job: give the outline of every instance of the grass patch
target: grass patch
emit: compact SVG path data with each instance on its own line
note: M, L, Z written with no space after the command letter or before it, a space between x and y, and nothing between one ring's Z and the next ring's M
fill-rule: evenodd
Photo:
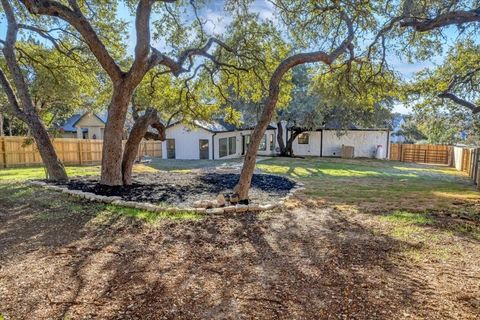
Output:
M14 168L4 169L0 170L0 181L17 181L33 179L45 179L46 175L45 171L43 167L33 167L31 168ZM100 166L74 166L72 167L66 167L67 174L71 177L72 176L85 176L98 175L100 171Z
M397 224L412 225L412 224L417 225L427 225L433 223L433 219L430 217L424 214L408 212L409 211L396 211L391 214L382 217L381 219L389 222Z
M257 163L257 168L267 173L285 175L301 181L306 185L305 194L310 197L323 199L336 204L347 204L375 211L402 210L419 211L436 209L441 210L457 210L453 204L458 197L468 194L467 201L480 201L480 195L474 188L473 184L463 173L457 172L454 168L387 161L359 159L315 158L298 159L280 158L274 158Z
M129 208L112 205L107 205L103 214L121 215L125 216L139 219L149 223L154 223L160 220L185 221L183 220L199 220L203 218L203 215L198 213L192 212L183 211L175 212L152 212L133 208Z
M46 173L44 167L31 167L29 168L16 168L0 169L0 181L18 181L34 179L46 179ZM69 177L82 176L96 176L100 174L100 166L67 166L66 169L67 174ZM141 164L136 164L133 169L134 172L156 172L158 169Z

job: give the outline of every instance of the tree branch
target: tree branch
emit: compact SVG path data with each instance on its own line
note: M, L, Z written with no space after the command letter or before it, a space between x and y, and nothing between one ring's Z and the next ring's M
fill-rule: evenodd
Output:
M447 92L443 92L439 94L438 95L439 98L444 98L449 99L456 103L457 104L465 107L471 110L473 114L475 114L480 113L480 106L468 101L461 98L452 93Z
M401 22L400 20L400 27L412 27L415 31L422 32L428 31L439 28L451 25L459 25L471 22L480 22L480 7L475 9L465 11L467 10L451 11L435 16L437 17L421 19L421 18L409 17L410 11L405 14L407 14Z
M5 92L8 99L10 108L12 113L17 117L23 120L25 120L25 115L23 111L22 111L20 107L16 96L11 86L2 69L0 69L0 82Z
M115 82L119 81L123 77L123 73L112 57L108 52L103 42L99 38L92 26L82 13L78 10L78 6L70 4L75 8L73 10L57 1L49 0L20 0L22 2L30 13L38 15L46 15L59 18L67 22L75 28L82 36L92 52L95 56L104 70L107 72L111 79Z
M177 61L165 55L156 49L152 48L153 53L150 58L149 64L151 69L152 68L157 65L163 65L169 68L174 75L177 76L183 73L190 71L194 63L190 63L189 67L185 68L184 65L187 60L190 61L192 57L197 56L202 56L208 59L214 63L214 64L237 69L238 70L247 71L246 69L230 64L224 63L218 60L212 55L208 52L214 44L215 44L226 50L235 54L235 50L220 40L212 37L207 42L203 47L198 48L194 48L188 49L181 53L177 59Z

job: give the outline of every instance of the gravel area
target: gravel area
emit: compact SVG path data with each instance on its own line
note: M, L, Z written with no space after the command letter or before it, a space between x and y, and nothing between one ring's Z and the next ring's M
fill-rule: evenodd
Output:
M134 175L133 185L124 187L109 187L98 184L98 178L80 178L72 179L66 184L69 189L93 193L105 196L118 196L127 201L142 201L157 204L173 205L180 207L191 207L195 201L213 199L220 194L231 194L239 178L239 174L233 173L214 173L210 172L180 173L159 172L157 173L144 173ZM289 191L295 187L295 182L287 178L273 175L261 174L254 174L252 181L252 188L250 192L250 202L255 203L272 203L287 195Z

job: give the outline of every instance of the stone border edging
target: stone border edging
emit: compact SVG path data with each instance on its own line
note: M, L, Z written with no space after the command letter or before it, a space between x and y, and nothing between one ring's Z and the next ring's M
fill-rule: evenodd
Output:
M164 207L145 202L125 201L117 196L105 196L97 195L93 193L85 192L78 190L71 190L65 187L54 185L41 181L31 180L26 183L33 186L43 187L49 190L60 192L79 198L102 203L111 204L123 207L132 208L158 213L165 212L169 212L173 213L178 212L188 212L204 214L242 213L245 212L259 212L273 210L273 209L283 207L285 202L291 198L296 192L305 189L303 183L295 182L296 186L284 197L280 198L280 201L274 204L265 204L261 205L257 204L244 205L240 204L233 206L228 206L208 209L204 208L180 207Z

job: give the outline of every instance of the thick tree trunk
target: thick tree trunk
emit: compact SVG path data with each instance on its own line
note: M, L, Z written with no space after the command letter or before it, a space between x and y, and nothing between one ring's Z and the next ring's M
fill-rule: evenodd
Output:
M27 121L33 137L37 145L40 155L45 166L46 167L48 176L47 179L57 181L64 182L68 180L68 178L64 167L62 163L58 158L52 142L49 136L46 128L43 123L38 117L37 115L29 115Z
M292 68L300 64L321 61L329 65L341 54L346 50L353 40L353 29L351 21L345 16L347 22L349 33L348 38L341 43L336 49L329 54L322 51L307 53L300 53L283 60L273 73L269 83L269 94L266 100L260 120L254 130L245 158L239 181L235 188L235 192L238 194L240 201L248 201L248 193L251 183L256 161L257 152L262 138L268 125L272 118L277 102L280 90L280 83L284 75Z
M244 159L244 162L239 181L234 190L238 194L240 201L248 201L248 193L251 183L256 162L257 151L266 129L273 115L278 97L278 91L277 93L267 99L262 115L251 136L251 140ZM273 90L279 90L278 85L277 88Z
M105 127L104 135L102 161L101 176L100 183L105 185L114 186L119 186L123 185L122 168L122 141L124 126L128 109L128 106L132 95L133 89L124 83L122 83L115 87L110 105L108 109L108 120Z
M150 126L153 126L158 131L157 140L165 140L165 132L164 128L161 124L156 110L148 109L145 114L137 119L130 133L126 143L124 152L123 154L122 167L123 185L131 185L132 181L132 173L133 165L137 156L140 142L144 138L153 138L153 135L147 135L147 131Z
M291 135L287 141L286 150L286 155L292 157L294 156L293 149L293 143L295 140L303 131L293 131Z

